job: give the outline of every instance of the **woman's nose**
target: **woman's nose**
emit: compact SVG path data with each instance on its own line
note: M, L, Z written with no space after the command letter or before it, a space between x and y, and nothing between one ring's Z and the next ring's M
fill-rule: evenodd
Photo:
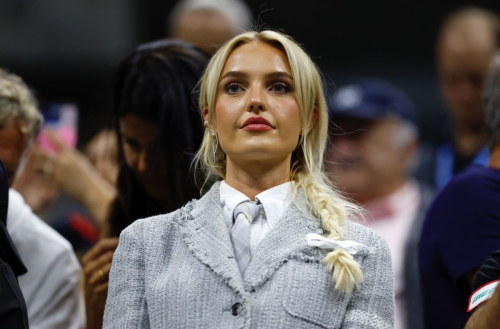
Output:
M264 111L266 110L265 103L263 99L264 95L263 97L262 90L258 87L253 87L251 93L250 92L251 97L249 106L248 110L252 112L257 112Z
M143 174L147 171L148 167L147 154L146 152L141 152L138 157L136 165L136 169L139 174Z

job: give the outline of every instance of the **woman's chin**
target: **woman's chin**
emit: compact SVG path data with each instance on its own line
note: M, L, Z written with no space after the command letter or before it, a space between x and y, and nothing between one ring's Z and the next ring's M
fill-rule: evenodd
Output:
M290 150L290 152L283 152L283 149L278 149L275 147L252 147L250 148L245 148L233 153L227 154L227 158L231 161L241 163L255 163L264 162L271 163L284 161L290 157L293 150Z

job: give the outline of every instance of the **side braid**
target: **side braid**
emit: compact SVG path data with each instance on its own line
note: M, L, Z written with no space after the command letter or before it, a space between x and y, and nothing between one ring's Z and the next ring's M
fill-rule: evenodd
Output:
M342 240L344 233L342 226L346 218L348 213L361 211L345 199L328 186L324 176L320 173L316 174L304 174L300 173L296 176L299 184L304 190L310 205L312 213L321 220L323 228L327 237L336 240ZM343 290L349 293L363 281L363 277L361 269L359 265L354 259L352 255L341 249L337 249L327 254L323 260L329 272L332 272L332 279L335 284L335 289L339 290Z

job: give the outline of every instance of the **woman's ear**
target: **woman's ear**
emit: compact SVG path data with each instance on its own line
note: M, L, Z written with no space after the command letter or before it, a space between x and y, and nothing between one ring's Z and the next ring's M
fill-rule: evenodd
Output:
M204 121L210 121L208 120L209 118L209 112L207 107L205 107L202 112L203 113L203 117Z
M312 130L316 123L319 116L319 109L316 107L314 107L311 121L310 125L308 129L308 133Z

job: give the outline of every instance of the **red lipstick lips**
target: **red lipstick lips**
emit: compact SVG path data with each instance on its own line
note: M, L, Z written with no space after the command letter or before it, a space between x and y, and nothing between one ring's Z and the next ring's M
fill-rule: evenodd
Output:
M275 128L265 119L262 117L258 116L256 117L252 117L246 120L244 124L239 128L248 131L262 131L271 130Z

